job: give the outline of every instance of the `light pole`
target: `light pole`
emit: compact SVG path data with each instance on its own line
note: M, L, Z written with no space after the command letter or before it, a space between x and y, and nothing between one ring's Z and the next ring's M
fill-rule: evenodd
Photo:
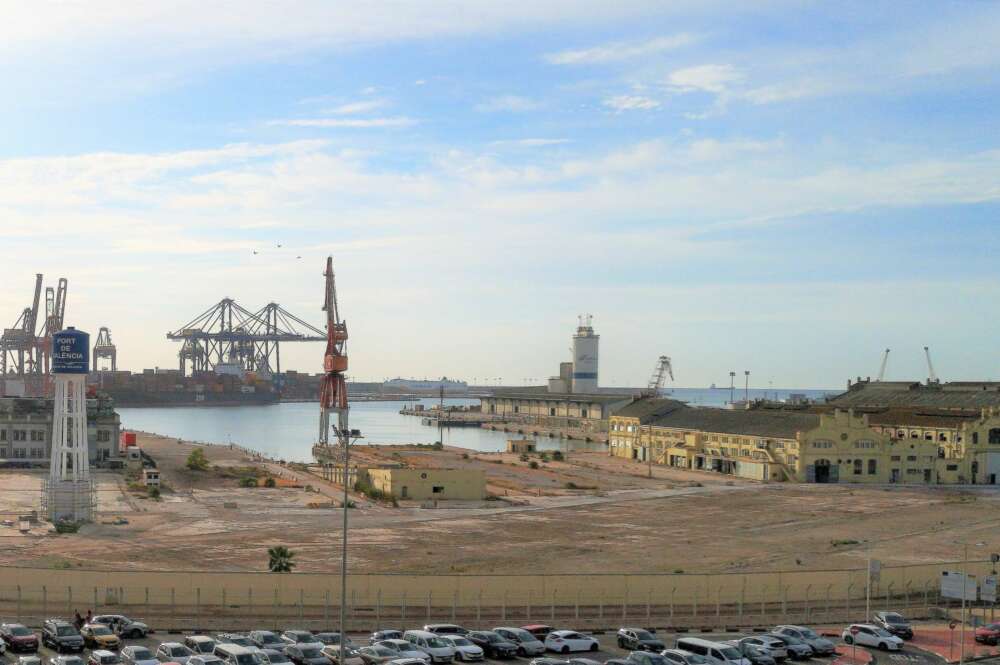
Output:
M363 438L360 431L356 429L342 429L333 424L334 432L339 442L344 448L344 456L343 475L342 479L344 492L342 509L343 513L342 535L341 592L339 625L340 637L339 663L344 664L344 657L346 626L346 596L347 566L348 562L347 553L348 540L349 472L349 451L351 443ZM346 413L344 419L346 426Z
M749 377L750 373L749 369L744 371L745 377L745 402L749 403Z
M964 665L965 651L965 638L966 610L967 604L966 599L967 595L968 579L967 569L969 558L968 551L969 543L961 542L956 541L956 544L962 544L964 551L962 573L962 581L963 585L962 594L960 641L960 654L959 665ZM985 545L984 541L972 544L976 547L981 547Z
M735 382L734 384L736 372L731 370L729 373L731 380L731 386L730 405L735 401L734 398Z

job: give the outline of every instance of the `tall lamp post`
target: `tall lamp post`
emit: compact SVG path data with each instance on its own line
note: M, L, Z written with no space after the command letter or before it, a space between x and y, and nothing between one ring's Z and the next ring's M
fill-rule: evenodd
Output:
M967 571L969 560L969 543L956 541L956 544L962 544L964 551L962 573L962 581L963 585L962 594L961 619L960 640L960 654L959 665L964 665L965 653L965 627L967 618L966 613L967 603L966 599L968 584L968 576ZM985 542L979 542L972 545L976 547L981 547L985 546Z
M347 554L348 543L349 473L349 455L350 445L363 438L360 431L356 429L346 429L346 416L344 422L345 428L341 429L336 424L332 425L334 433L343 449L343 502L342 509L343 513L342 536L341 585L340 614L339 620L340 642L340 663L344 662L345 637L346 633L346 588L348 559Z
M749 403L749 377L750 373L749 369L744 371L745 377L745 402Z
M736 375L735 371L730 371L729 373L731 380L731 386L730 405L735 401L734 397L735 383L735 375Z

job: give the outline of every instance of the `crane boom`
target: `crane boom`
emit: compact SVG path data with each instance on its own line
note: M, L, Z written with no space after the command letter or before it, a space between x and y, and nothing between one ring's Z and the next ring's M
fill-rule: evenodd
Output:
M661 355L658 359L650 379L648 383L646 393L651 396L657 396L664 385L667 375L673 382L674 378L672 367L672 363L671 358L665 355Z
M930 383L938 382L938 378L935 372L930 355L928 346L924 346L924 349L929 372L928 381Z
M348 364L345 346L348 336L346 322L340 319L338 307L332 257L328 257L325 272L325 296L323 309L327 314L327 346L324 358L324 375L320 389L320 420L319 443L323 445L329 445L330 413L336 413L338 418L337 430L346 430L348 419L348 400L345 374Z
M886 348L883 354L882 360L877 378L876 380L879 382L883 381L887 365L890 349Z

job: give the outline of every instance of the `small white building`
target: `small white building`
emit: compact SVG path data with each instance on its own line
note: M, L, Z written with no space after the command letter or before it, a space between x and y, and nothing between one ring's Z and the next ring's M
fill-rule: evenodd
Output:
M142 474L143 484L147 487L160 487L160 472L158 469L150 468L144 468Z

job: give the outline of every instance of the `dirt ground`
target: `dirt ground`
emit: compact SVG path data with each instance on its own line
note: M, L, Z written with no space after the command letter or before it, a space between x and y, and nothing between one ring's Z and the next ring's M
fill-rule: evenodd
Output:
M887 564L933 562L959 557L957 541L986 543L990 551L1000 550L1000 494L991 489L893 488L752 483L711 474L654 467L651 479L646 465L596 452L570 452L564 462L539 462L536 470L514 455L409 447L358 448L358 462L394 461L422 467L486 469L492 501L432 509L406 503L395 508L352 495L350 558L357 572L673 572L746 571L859 567L869 552ZM131 569L265 570L267 547L282 543L294 550L300 571L330 571L339 557L341 489L300 468L283 467L223 446L204 447L212 469L194 473L183 465L194 446L154 435L140 435L140 444L157 462L166 485L159 502L132 488L122 473L97 472L99 518L75 535L55 535L42 523L25 535L18 531L16 516L38 508L42 471L0 471L0 513L14 524L0 526L0 563L60 567ZM249 474L277 479L279 488L240 488L239 479Z

